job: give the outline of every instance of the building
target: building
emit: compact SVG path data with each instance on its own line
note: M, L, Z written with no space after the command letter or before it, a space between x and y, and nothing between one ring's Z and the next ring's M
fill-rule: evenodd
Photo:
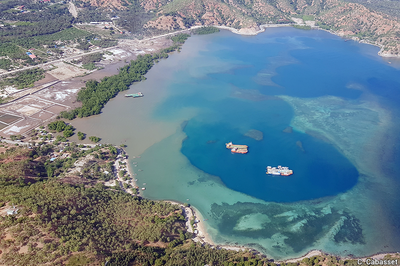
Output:
M7 210L7 215L13 215L18 213L18 209L13 206L14 207Z

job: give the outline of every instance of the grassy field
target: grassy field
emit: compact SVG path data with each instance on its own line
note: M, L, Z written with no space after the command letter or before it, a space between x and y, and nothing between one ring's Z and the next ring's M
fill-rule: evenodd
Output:
M69 28L53 34L45 35L34 37L36 39L42 41L65 41L70 40L81 39L92 35L92 33L73 27Z

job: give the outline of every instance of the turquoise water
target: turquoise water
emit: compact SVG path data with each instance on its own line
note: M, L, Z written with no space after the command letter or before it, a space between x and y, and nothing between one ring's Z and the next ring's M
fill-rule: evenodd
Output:
M269 30L257 36L245 37L226 32L204 36L192 36L184 45L182 51L159 63L148 73L146 81L132 86L131 92L142 91L146 96L136 101L129 101L119 96L108 104L100 116L75 122L79 128L87 126L86 133L102 131L103 142L128 144L128 154L142 157L130 159L140 187L146 187L143 196L154 199L164 199L188 202L201 212L208 231L216 244L229 244L251 246L276 259L290 258L302 255L313 248L344 256L350 255L361 256L400 250L400 228L399 171L398 126L400 79L398 67L377 56L378 49L372 46L350 42L322 31L305 31L287 28ZM289 177L266 176L265 168L269 165L274 166L281 165L290 167L295 173ZM249 154L232 154L224 145L229 142L249 145ZM129 114L121 119L114 119L122 113Z

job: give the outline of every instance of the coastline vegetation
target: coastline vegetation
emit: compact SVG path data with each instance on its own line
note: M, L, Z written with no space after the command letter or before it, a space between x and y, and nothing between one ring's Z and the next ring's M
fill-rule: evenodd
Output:
M178 44L182 44L191 36L188 34L178 34L176 35L171 37L171 39L174 43Z
M311 30L311 26L303 25L293 25L294 28L298 29L307 30Z
M63 132L65 130L74 130L73 126L71 125L67 125L64 121L60 120L59 120L52 122L47 125L48 129L52 131L61 132Z
M91 136L90 135L89 140L95 143L99 142L101 139L101 138L95 136Z
M217 28L212 26L206 26L208 27L203 27L196 29L192 30L193 34L202 35L210 34L215 33L221 31Z
M88 81L85 87L80 90L78 94L77 100L82 102L82 107L77 108L68 112L64 111L60 113L60 117L62 117L71 120L77 117L85 117L98 114L107 102L121 91L127 90L133 82L144 80L144 74L153 66L153 56L149 55L139 56L136 60L131 62L128 66L122 67L118 75L103 78L100 82L93 80Z
M63 136L57 136L56 138L56 142L64 142L68 140L66 139L70 137L75 134L74 133L75 128L71 125L67 125L64 121L60 120L58 120L48 124L48 126L47 126L50 131L57 132L62 132L63 134Z
M137 60L132 60L129 65L122 67L117 75L103 78L100 82L93 80L88 81L85 87L78 92L77 100L81 102L83 106L70 111L64 111L60 113L60 117L71 120L77 117L81 118L99 114L104 106L110 99L115 97L120 92L129 89L129 86L135 82L141 81L146 79L144 75L150 70L154 63L163 58L168 58L168 53L178 50L180 46L190 35L186 34L181 34L173 37L176 44L153 55L138 56Z
M83 133L79 131L77 134L78 135L78 139L81 140L85 139L86 138L86 134Z

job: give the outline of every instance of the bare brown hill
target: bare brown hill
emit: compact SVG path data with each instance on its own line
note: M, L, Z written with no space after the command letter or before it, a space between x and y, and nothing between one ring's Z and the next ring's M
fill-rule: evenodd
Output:
M262 24L277 24L293 22L291 17L304 18L308 20L313 20L322 28L331 30L339 35L353 38L357 40L364 40L382 47L381 55L400 55L400 23L389 15L369 9L362 4L343 2L339 0L234 0L140 0L140 5L145 12L151 12L157 14L155 19L146 23L144 27L151 30L172 30L181 29L196 25L218 25L232 27L237 29L250 28L255 28ZM130 2L126 0L85 0L90 1L92 5L107 7L111 6L118 7L127 6Z
M122 8L123 6L123 4L127 4L128 3L124 0L87 0L89 1L91 5L101 7L107 7Z

